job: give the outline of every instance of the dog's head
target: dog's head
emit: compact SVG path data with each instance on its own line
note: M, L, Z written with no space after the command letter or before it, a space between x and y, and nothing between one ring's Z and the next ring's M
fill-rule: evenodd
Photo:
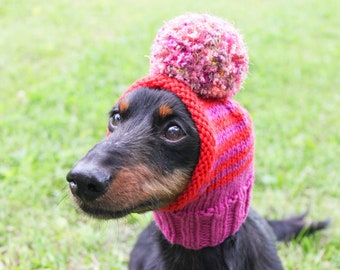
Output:
M98 144L81 160L76 164L67 177L73 195L80 208L93 216L107 218L117 218L133 212L141 213L150 210L162 210L155 212L156 223L161 227L164 219L169 224L169 215L185 213L185 217L191 214L189 226L191 221L201 214L204 219L203 223L207 224L212 216L216 214L221 225L231 231L223 231L223 236L235 233L247 215L254 176L254 140L251 120L247 112L232 98L240 88L248 70L248 56L241 37L231 24L213 16L201 14L189 14L173 19L160 29L155 39L150 57L150 75L138 80L125 91L115 107L111 110L108 137ZM179 218L170 217L178 220L183 220L184 215Z
M179 194L183 192L189 182L199 156L200 148L200 142L197 129L186 107L180 99L172 93L162 90L154 90L147 88L141 88L123 96L110 112L108 127L108 135L105 139L94 146L73 168L67 176L70 188L76 203L87 213L100 218L118 218L133 212L138 213L161 208L168 205L177 198Z

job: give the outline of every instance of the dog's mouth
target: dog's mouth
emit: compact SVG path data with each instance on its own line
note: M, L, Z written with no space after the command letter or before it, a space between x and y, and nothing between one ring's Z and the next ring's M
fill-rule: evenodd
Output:
M105 207L101 207L96 205L95 206L91 204L85 203L76 199L77 202L80 209L85 213L95 218L102 219L116 219L124 217L132 213L143 213L145 212L154 210L159 208L159 202L155 200L142 202L136 205L135 205L121 209L114 210L112 209L106 209Z

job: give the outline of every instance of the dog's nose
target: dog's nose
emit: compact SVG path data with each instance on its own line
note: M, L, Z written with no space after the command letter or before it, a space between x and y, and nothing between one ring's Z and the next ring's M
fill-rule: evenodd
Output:
M90 201L94 200L104 194L105 194L109 187L110 183L110 175L106 172L97 168L84 168L84 166L78 164L69 172L66 178L69 183L69 186L71 190L72 194L84 201Z

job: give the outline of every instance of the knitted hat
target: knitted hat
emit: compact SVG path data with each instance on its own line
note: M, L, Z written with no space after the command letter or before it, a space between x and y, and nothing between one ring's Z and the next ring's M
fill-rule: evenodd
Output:
M201 143L199 159L186 190L170 205L153 213L156 223L168 241L174 244L178 244L190 249L199 249L204 247L218 245L226 238L236 233L247 217L254 178L254 139L251 119L248 113L231 97L239 90L248 70L248 56L241 37L232 25L221 19L205 14L188 14L172 19L159 30L152 47L150 75L135 82L125 93L133 91L141 87L148 87L152 89L163 89L171 92L178 96L187 107L197 128Z

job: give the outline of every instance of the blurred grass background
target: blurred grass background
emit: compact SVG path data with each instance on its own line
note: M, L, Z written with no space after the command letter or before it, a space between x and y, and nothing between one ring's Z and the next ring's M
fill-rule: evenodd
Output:
M65 175L74 163L96 142L104 136L108 111L122 91L135 80L147 74L149 50L157 30L166 20L186 12L208 12L233 22L242 32L248 47L251 61L250 72L244 88L236 97L253 116L257 138L256 166L257 179L253 197L253 207L267 217L281 217L311 209L310 218L318 219L332 217L332 227L310 238L279 246L280 255L287 269L340 269L340 210L340 121L339 64L340 60L339 35L339 1L302 0L290 1L283 0L195 1L173 1L59 0L42 1L36 0L0 0L0 243L0 269L125 269L130 250L139 232L151 218L151 214L131 216L118 221L96 221L78 213L69 197Z

